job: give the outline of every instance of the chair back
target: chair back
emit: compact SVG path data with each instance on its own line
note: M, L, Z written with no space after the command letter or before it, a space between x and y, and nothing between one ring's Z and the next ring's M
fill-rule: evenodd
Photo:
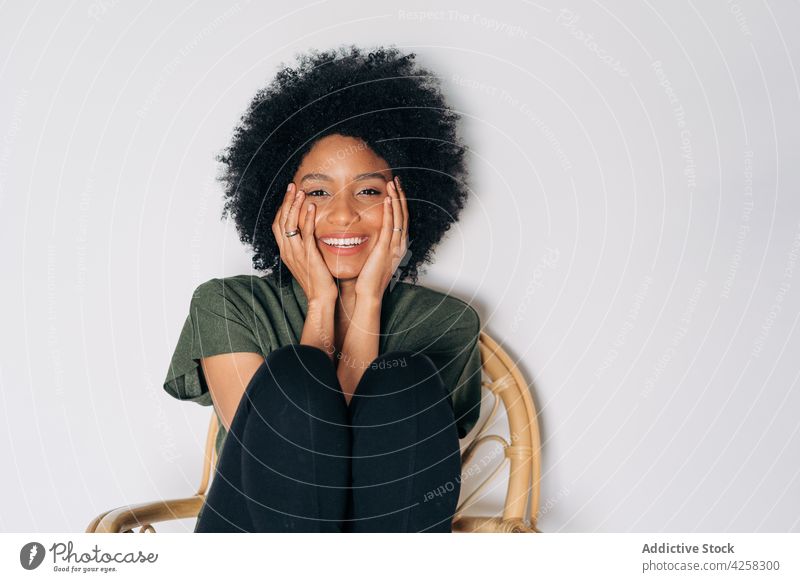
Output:
M481 332L479 342L482 363L483 387L491 396L491 410L470 433L472 439L462 452L462 475L470 472L470 464L478 448L488 443L499 443L504 453L504 459L467 497L460 502L454 517L453 529L459 531L525 532L530 531L538 532L537 523L539 509L541 464L540 449L540 435L537 414L529 388L514 362L501 346L485 332ZM504 468L508 467L508 480L501 518L468 517L463 514L474 499L479 496ZM490 430L502 403L508 425L508 439Z

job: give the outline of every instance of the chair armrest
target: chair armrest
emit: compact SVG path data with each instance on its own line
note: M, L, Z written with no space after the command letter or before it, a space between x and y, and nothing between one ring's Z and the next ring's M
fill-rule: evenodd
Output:
M167 500L140 504L112 509L97 516L86 529L86 533L130 533L134 527L138 527L155 531L151 524L197 516L205 500L204 496L194 496L189 498ZM538 529L532 528L523 521L514 519L506 520L496 517L463 516L452 523L452 531L456 533L540 533Z
M452 523L452 531L456 533L541 533L536 529L531 527L521 520L515 519L504 520L498 517L489 517L463 516Z
M158 501L126 506L110 510L96 517L87 528L86 533L130 533L134 527L138 527L155 532L151 524L161 522L196 517L199 513L205 500L205 496L196 495L192 497Z
M107 510L95 517L86 528L85 533L95 533L95 531L102 518L106 516L111 510Z

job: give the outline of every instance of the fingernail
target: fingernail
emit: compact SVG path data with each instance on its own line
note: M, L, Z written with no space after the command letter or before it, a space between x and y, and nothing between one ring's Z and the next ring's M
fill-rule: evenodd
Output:
M312 203L308 205L308 210L310 211L314 209L314 204Z
M287 186L286 191L288 192L292 187L292 183L290 182Z

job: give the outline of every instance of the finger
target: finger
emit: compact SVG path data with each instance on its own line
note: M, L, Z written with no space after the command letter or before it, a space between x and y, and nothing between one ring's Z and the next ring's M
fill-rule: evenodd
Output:
M393 252L393 256L397 255L402 239L403 231L394 230L400 228L403 222L402 217L402 208L395 181L393 179L389 184L389 190L392 201L392 232L391 247Z
M307 207L305 215L303 228L302 230L303 242L305 246L307 255L316 249L315 224L316 208L315 204L311 203Z
M395 180L399 194L400 199L403 213L403 221L404 235L408 236L408 225L409 217L406 194L400 180L399 176L395 176L394 180Z
M382 225L379 237L375 247L379 247L382 243L387 249L391 243L392 227L392 222L391 197L389 195L383 199L383 212Z
M285 209L290 198L294 184L290 182L287 187L283 200L277 211L272 224L272 230L275 237L278 242L279 248L282 247L283 240L283 224L285 220Z
M306 257L310 260L313 256L314 251L311 247L316 247L316 240L314 235L315 225L315 205L312 203L307 206L302 229L302 235L305 248Z
M281 206L280 215L279 227L281 232L281 237L286 231L286 222L288 218L288 212L296 196L296 188L292 185L290 185L290 188L286 198Z
M286 219L285 230L283 235L286 240L286 253L294 260L303 256L303 236L302 232L293 236L286 236L286 232L291 232L297 229L298 216L306 194L304 190L298 190L293 204L289 209L289 213Z
M315 206L313 203L309 203L306 209L302 228L301 229L302 236L304 241L309 241L314 238L314 222Z
M280 209L278 216L278 226L282 229L284 228L284 224L288 213L288 208L290 207L295 195L295 186L293 182L290 182L288 186L282 203Z
M327 273L328 276L332 276L322 255L322 251L318 248L315 234L316 222L316 204L310 203L307 208L305 217L303 230L308 269L309 274L318 270Z
M304 190L299 190L295 195L294 200L290 208L283 227L283 231L282 235L285 240L285 253L293 262L297 256L301 256L303 243L301 233L290 237L286 235L286 232L291 232L297 229L297 215L305 194Z
M406 194L400 182L399 176L395 176L394 181L396 184L402 210L403 217L402 220L402 225L403 231L399 233L401 236L401 243L398 255L402 258L408 252L408 240L409 234L408 229L409 217Z
M289 208L286 220L285 227L286 232L290 232L297 229L299 212L305 197L305 193L304 190L298 190L290 207ZM293 239L297 237L289 237Z

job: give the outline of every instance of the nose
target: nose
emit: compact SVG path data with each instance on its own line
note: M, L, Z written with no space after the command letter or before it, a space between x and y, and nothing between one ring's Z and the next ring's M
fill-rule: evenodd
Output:
M359 214L355 206L355 202L349 194L348 186L337 188L336 192L326 206L326 221L331 224L344 227L348 227L359 219Z

